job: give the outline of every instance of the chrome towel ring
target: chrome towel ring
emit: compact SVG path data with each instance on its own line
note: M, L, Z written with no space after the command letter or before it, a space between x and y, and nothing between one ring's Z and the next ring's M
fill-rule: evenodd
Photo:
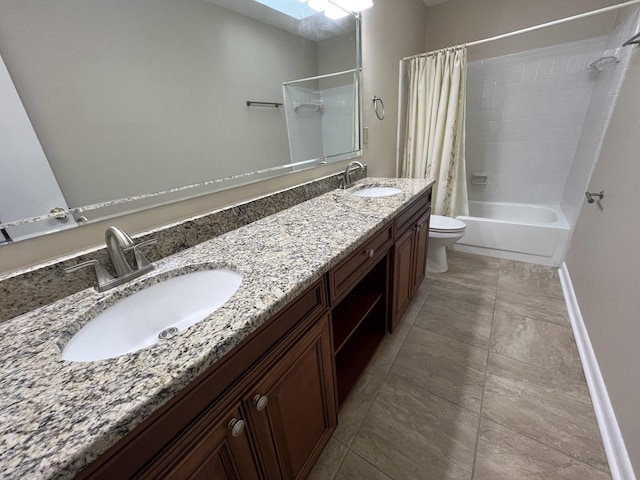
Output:
M373 99L374 108L376 115L379 120L383 120L385 116L385 111L384 104L381 98L377 96L374 96ZM381 114L378 105L379 103L381 107Z

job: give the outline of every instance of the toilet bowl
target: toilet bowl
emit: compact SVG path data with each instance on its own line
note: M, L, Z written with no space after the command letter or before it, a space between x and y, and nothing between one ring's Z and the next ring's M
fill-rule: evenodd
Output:
M431 215L430 219L429 238L429 243L427 255L427 263L426 268L428 273L442 273L448 270L446 251L446 247L452 245L463 237L466 228L466 224L458 219L437 215Z

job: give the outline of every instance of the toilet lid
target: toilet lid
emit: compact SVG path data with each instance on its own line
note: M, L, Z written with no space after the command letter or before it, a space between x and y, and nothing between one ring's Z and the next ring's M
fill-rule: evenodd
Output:
M431 215L430 220L430 230L438 232L455 232L464 230L466 227L465 223L457 219L449 217L437 215Z

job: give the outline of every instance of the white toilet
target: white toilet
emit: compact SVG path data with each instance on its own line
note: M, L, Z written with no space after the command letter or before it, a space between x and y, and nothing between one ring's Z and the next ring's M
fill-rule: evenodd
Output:
M427 256L427 263L426 268L428 273L442 273L448 270L446 251L446 247L452 245L463 237L466 228L466 224L458 219L437 215L431 215L430 219L429 238L429 242Z

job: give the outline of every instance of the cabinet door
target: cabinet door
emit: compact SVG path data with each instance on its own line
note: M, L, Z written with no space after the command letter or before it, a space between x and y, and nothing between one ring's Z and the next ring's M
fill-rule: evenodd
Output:
M196 426L192 429L196 432L186 434L181 452L173 462L160 462L145 473L141 478L168 479L181 480L185 479L196 480L204 479L217 480L256 480L260 478L257 465L252 454L247 428L240 412L240 405L238 404L226 414L220 416L205 428L201 429Z
M394 311L392 317L391 331L394 330L409 304L412 296L413 252L413 244L415 233L415 229L409 229L403 236L399 238L394 247L394 292L393 299Z
M335 428L337 422L330 336L329 317L325 316L306 332L298 342L274 363L261 380L257 382L244 399L244 406L250 417L263 466L269 479L292 479L305 478Z
M423 281L426 275L426 260L428 247L429 231L430 211L419 219L415 228L416 231L414 244L415 246L413 279L412 291L411 296L413 296Z

